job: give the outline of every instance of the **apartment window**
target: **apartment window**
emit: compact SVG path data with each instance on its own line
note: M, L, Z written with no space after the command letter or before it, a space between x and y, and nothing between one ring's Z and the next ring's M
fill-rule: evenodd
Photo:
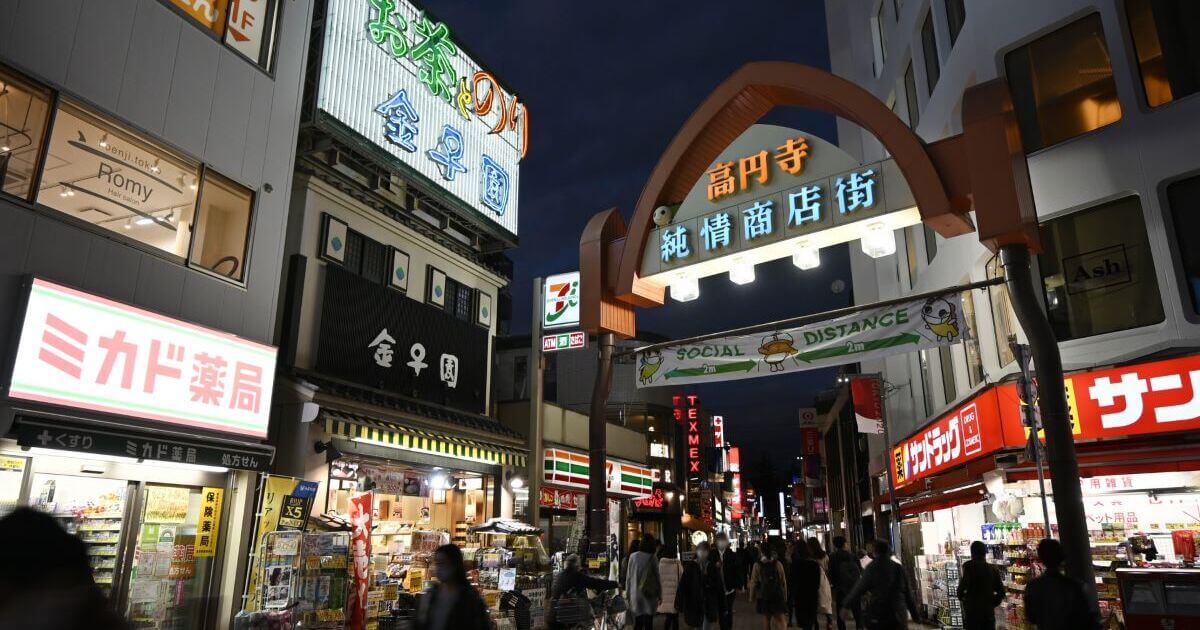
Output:
M1032 152L1115 122L1122 117L1100 15L1090 14L1005 55L1005 68L1025 149Z
M922 48L928 94L931 95L940 77L940 63L935 36L932 11L928 11L922 27L921 36Z
M1200 6L1193 0L1126 0L1126 9L1148 104L1155 107L1200 90Z
M50 113L51 91L26 80L0 66L0 184L4 193L26 200L31 200L36 175Z
M226 46L263 68L268 68L274 40L278 0L168 0L170 4L197 24L224 42Z
M871 27L873 50L874 55L873 60L873 66L874 74L877 78L882 72L886 61L887 49L887 42L885 24L883 16L884 8L882 1L877 7L875 15L871 20Z
M1009 345L1009 337L1015 335L1018 328L1009 293L1006 285L992 285L988 289L989 304L991 309L999 366L1004 367L1015 360ZM994 257L986 264L986 272L989 279L993 278L1004 277L1004 273L1001 269L998 257Z
M1176 237L1184 274L1192 302L1193 313L1200 314L1200 246L1195 241L1195 235L1200 234L1200 174L1170 184L1166 189L1168 202L1174 223Z
M1164 320L1164 315L1141 207L1137 197L1127 197L1044 223L1040 230L1043 251L1039 259L1048 315L1058 340L1063 341L1156 324Z
M473 322L474 290L452 279L446 278L446 302L445 311L461 321Z
M966 363L969 386L973 388L984 380L983 364L979 347L979 339L976 316L974 296L972 291L965 291L960 295L963 308L963 320L966 326L963 345Z
M958 36L965 22L965 9L963 0L945 0L945 5L951 48L955 45Z
M911 61L907 67L904 76L904 88L907 104L909 124L910 128L915 129L919 123L919 110L914 71Z
M206 172L200 191L199 211L193 231L193 242L191 252L191 263L238 281L244 280L245 266L252 214L253 200L251 191L211 171Z

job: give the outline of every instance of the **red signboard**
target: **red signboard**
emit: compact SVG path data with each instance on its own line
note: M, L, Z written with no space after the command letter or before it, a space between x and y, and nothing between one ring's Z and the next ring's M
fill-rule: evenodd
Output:
M818 455L820 452L820 432L818 428L814 427L801 427L801 451L802 455Z
M663 510L666 502L665 491L661 488L655 488L650 496L636 499L632 499L635 509L640 510Z
M729 447L728 454L729 472L734 473L740 473L740 447Z
M741 519L743 514L743 504L741 484L741 474L736 472L731 475L732 494L730 499L731 519L736 520Z
M1000 449L1006 444L1000 428L1000 413L996 388L992 388L931 423L915 435L904 440L893 448L892 467L895 485L899 487L927 476L952 467Z
M569 510L573 511L577 509L579 502L579 497L584 496L586 493L545 486L540 487L540 496L539 501L541 506L547 508Z
M713 434L713 446L720 448L724 448L723 420L723 416L717 415L712 416Z
M882 386L881 379L875 375L870 377L856 377L851 380L851 391L858 433L883 434Z
M350 624L350 628L361 628L365 626L367 607L367 594L369 586L371 551L371 539L373 504L373 493L368 492L351 498L349 513L352 530L351 553L353 573L353 593Z

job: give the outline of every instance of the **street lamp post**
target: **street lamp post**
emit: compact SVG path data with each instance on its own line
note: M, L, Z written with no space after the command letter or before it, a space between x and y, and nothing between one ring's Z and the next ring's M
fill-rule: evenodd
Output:
M898 554L900 541L898 504L893 476L889 459L892 446L888 422L884 392L885 380L881 372L872 372L853 375L839 376L839 381L848 386L852 377L875 379L879 381L881 425L883 430L884 450L884 467L888 484L889 500L889 532L893 551Z

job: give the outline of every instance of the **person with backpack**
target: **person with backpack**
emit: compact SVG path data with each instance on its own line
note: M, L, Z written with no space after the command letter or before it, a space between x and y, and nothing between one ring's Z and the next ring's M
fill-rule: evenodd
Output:
M788 591L785 570L779 559L774 545L764 544L759 559L752 570L748 590L757 612L763 615L765 630L783 630L787 627L788 609Z
M1061 543L1053 539L1044 539L1037 545L1037 555L1045 568L1041 575L1027 583L1024 596L1025 616L1028 622L1041 630L1064 628L1091 630L1099 628L1099 622L1094 612L1090 611L1082 585L1061 572L1065 557Z
M627 561L626 594L629 612L634 618L634 630L653 630L653 617L658 608L662 595L662 587L655 550L657 546L654 537L646 536L641 541L637 550L630 555Z
M833 606L837 621L838 630L846 630L846 624L842 614L842 602L854 587L862 573L862 567L857 559L846 547L846 540L844 536L835 536L832 541L834 550L828 556L828 575L830 582ZM850 611L856 627L862 627L862 621L858 606L854 606Z
M982 541L974 541L970 547L971 559L963 564L956 594L963 607L963 625L965 630L995 630L995 607L1004 601L1006 592L1002 579L998 570L986 561L987 547Z
M919 621L920 617L903 567L892 559L890 543L877 539L873 544L873 560L865 568L860 579L842 602L843 607L854 607L864 595L870 595L863 614L865 627L874 630L887 630L907 628L907 614L912 614L912 619Z

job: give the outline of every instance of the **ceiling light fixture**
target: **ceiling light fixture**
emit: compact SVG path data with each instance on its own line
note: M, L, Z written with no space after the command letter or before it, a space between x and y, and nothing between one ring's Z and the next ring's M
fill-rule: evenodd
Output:
M732 282L739 285L745 285L754 282L755 278L755 269L753 263L747 263L739 260L735 260L729 272L729 277Z
M154 222L154 218L147 216L138 218L135 222L138 225L146 225L150 224Z
M125 230L130 230L132 227L132 221L131 219L127 219L124 225Z
M794 265L801 270L809 270L819 267L820 263L820 251L818 247L813 246L806 241L804 241L799 244L797 251L793 255L792 260Z
M876 222L866 226L866 232L860 239L863 252L874 259L894 254L896 250L896 244L894 232L886 227L883 222Z
M154 173L157 174L161 172L161 169L159 165L160 159L156 158L154 163L149 170Z
M670 285L670 293L672 298L680 302L687 302L692 301L698 298L700 293L698 279L686 277L682 275Z
M109 145L107 139L107 133L104 133L98 145L102 148L108 148Z

